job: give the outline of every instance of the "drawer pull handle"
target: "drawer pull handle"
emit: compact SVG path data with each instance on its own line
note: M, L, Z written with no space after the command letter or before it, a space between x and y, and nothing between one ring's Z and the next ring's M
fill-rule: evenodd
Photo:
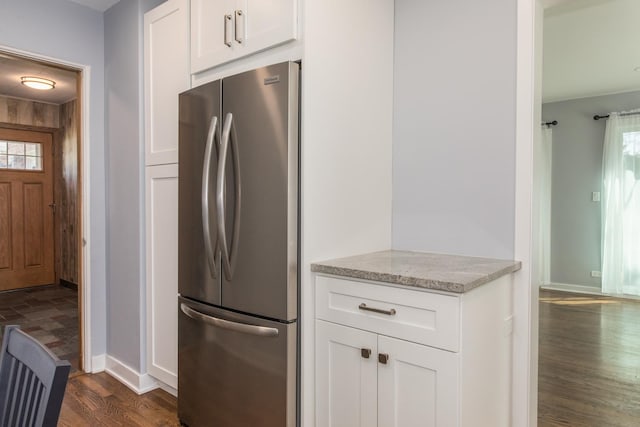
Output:
M389 359L389 355L384 353L379 353L378 355L378 359L379 363L383 364L387 364Z
M392 308L392 309L387 310L370 307L368 307L365 303L361 303L358 307L360 310L369 311L381 314L389 315L391 316L396 314L396 310Z
M361 349L361 357L367 359L370 357L372 351L370 350L372 349L362 348Z

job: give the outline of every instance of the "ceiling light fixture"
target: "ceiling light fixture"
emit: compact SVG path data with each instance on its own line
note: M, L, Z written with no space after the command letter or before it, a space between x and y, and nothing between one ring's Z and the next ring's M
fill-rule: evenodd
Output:
M52 80L44 78L29 76L22 76L21 79L21 83L26 86L34 89L43 90L50 90L55 88L56 82Z

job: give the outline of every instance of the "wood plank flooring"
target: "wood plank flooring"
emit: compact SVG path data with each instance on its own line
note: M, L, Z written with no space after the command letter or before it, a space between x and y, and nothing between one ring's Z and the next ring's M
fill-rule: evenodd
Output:
M180 426L177 416L177 403L175 397L162 390L158 389L139 396L114 378L105 373L85 374L75 376L69 379L66 390L58 425L60 427L97 426L113 427L117 426L130 427L139 427Z
M616 427L640 426L640 301L542 290L540 295L539 412L539 427L571 426ZM131 427L162 426L178 426L176 398L159 389L139 396L105 373L79 375L69 379L58 426L124 426Z
M599 427L640 426L640 301L542 290L540 296L538 426L595 426Z

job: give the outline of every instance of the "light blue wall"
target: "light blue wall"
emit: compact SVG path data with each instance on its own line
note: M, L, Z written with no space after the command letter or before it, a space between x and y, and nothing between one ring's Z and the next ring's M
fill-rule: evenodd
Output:
M145 268L144 239L144 181L143 106L143 13L163 2L158 0L129 0L119 2L105 12L105 126L106 130L108 222L107 235L107 353L141 373L146 371L145 356Z
M91 295L91 351L93 355L104 354L106 349L106 241L104 116L104 45L103 14L93 10L65 0L0 0L0 48L6 47L63 61L90 67L89 72L83 76L90 81L90 115L88 119L88 133L83 140L84 147L89 150L90 159L89 170L91 229L87 240L90 247L91 259L87 261L90 265Z
M594 287L598 291L601 287L601 279L590 277L591 271L601 271L601 203L591 201L591 192L602 191L602 164L603 148L606 120L593 120L593 115L640 108L640 91L631 92L570 100L543 104L542 109L543 122L558 120L558 125L553 127L551 226L551 269L550 274L552 283L576 285Z
M512 259L514 252L515 188L516 24L516 2L512 0L470 1L466 0L429 1L419 0L395 0L395 15L393 170L393 222L392 239L394 248Z

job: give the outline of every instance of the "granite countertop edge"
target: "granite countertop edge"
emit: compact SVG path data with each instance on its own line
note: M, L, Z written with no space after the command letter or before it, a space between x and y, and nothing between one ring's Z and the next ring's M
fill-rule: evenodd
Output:
M312 263L311 268L312 272L352 278L382 282L416 288L435 290L457 293L464 293L497 279L505 275L518 271L521 267L521 262L517 261L511 261L511 263L488 273L473 273L473 280L465 281L450 281L442 279L437 279L429 278L427 273L424 277L413 275L394 274L387 272L375 271L343 266L330 265L332 261ZM494 260L498 262L509 262L506 260ZM453 270L452 274L457 273Z

